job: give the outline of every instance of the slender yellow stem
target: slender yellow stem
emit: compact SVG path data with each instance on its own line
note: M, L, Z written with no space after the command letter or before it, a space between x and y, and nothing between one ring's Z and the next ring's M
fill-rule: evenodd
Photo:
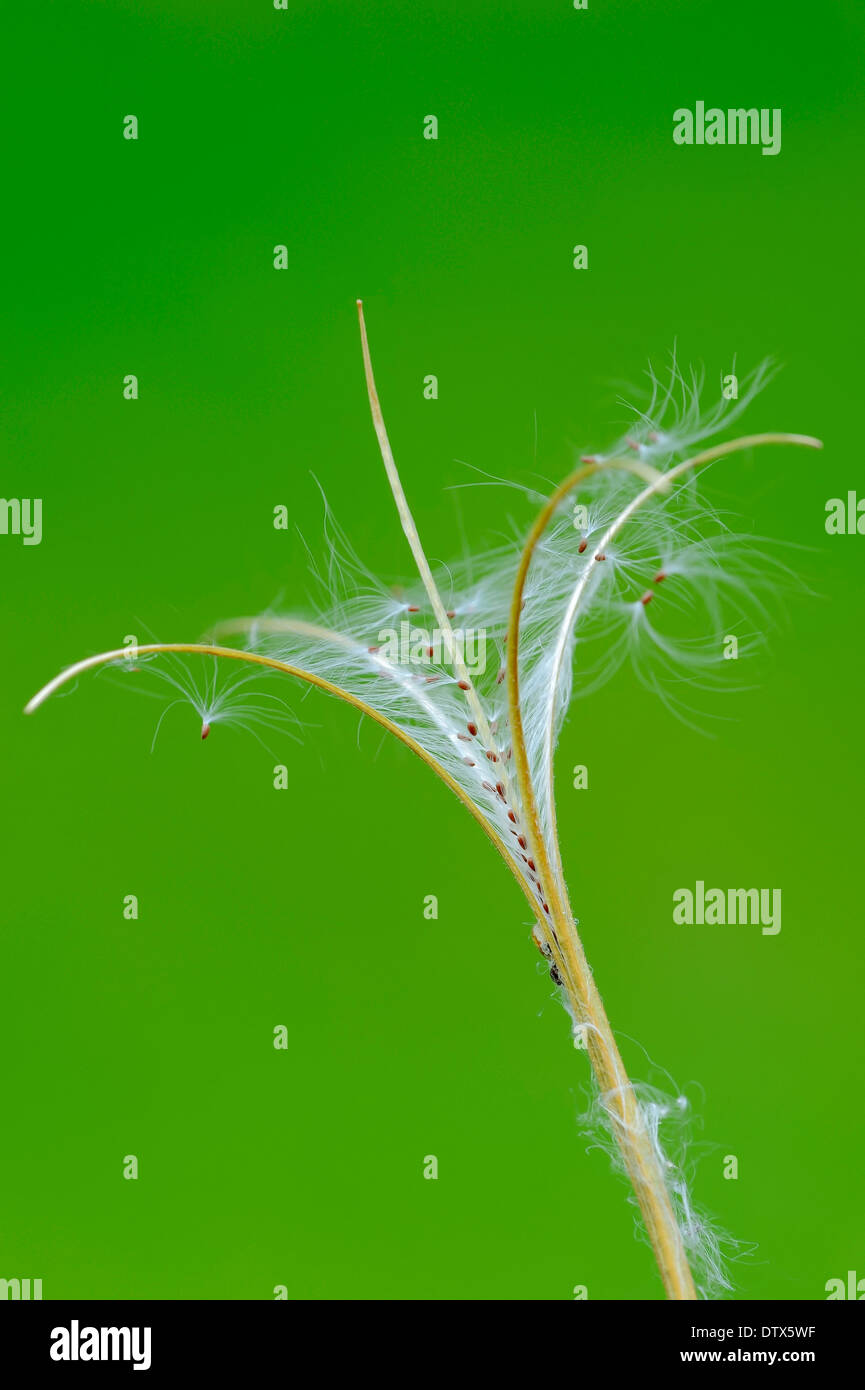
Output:
M346 702L392 734L432 769L464 804L508 866L538 921L540 934L561 977L574 1017L582 1028L601 1098L638 1201L668 1297L681 1301L697 1298L684 1244L661 1166L661 1157L623 1063L575 925L562 870L556 828L552 776L552 717L560 671L590 572L588 565L574 590L559 631L550 696L550 724L547 746L549 770L548 803L552 832L549 840L544 836L526 748L519 689L519 628L527 575L537 545L563 498L585 478L604 468L626 469L642 478L646 485L607 529L599 545L606 547L645 501L669 488L681 474L743 448L774 443L823 447L809 435L752 435L708 450L662 474L638 458L589 461L562 483L537 517L520 560L510 610L506 674L516 785L513 789L505 762L499 771L508 802L518 809L546 901L541 908L496 827L455 779L416 739L371 705L322 676L273 657L220 645L216 642L149 644L104 652L85 659L59 673L30 700L24 713L33 713L60 687L88 670L135 655L190 654L240 661L295 677ZM357 301L363 357L372 418L386 472L400 520L441 632L454 639L449 617L428 562L396 468L375 385L361 301ZM264 619L220 625L218 632L256 626L291 631L351 648L352 639L299 619ZM484 709L465 668L459 646L451 640L454 665L481 740L492 753L495 743Z
M519 628L527 574L536 546L563 498L584 479L604 467L625 467L625 461L587 462L562 483L542 509L531 530L518 567L510 611L507 663L508 697L516 776L521 796L526 829L551 912L551 933L565 961L563 981L575 1015L585 1029L587 1049L604 1105L638 1201L668 1297L675 1300L694 1300L696 1292L684 1245L653 1140L625 1068L577 932L561 869L557 838L552 835L558 861L554 869L547 852L525 742L519 691ZM818 449L823 445L809 436L778 434L750 436L716 446L649 480L646 488L628 505L608 529L599 545L600 553L649 497L666 490L684 472L741 449L766 444L798 444Z
M551 933L567 965L562 979L577 1021L584 1029L589 1058L629 1176L634 1188L668 1297L679 1301L697 1298L681 1236L666 1186L600 997L593 980L573 918L562 876L553 872L541 827L525 742L519 699L518 650L520 613L526 576L533 549L558 504L551 499L538 518L518 569L510 617L507 664L508 694L516 775L521 794L525 826L539 875L544 885L552 920ZM598 467L590 464L574 475L573 485Z

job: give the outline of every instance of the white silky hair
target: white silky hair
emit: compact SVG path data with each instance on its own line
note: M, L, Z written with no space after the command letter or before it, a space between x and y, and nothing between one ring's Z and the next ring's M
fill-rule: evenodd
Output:
M564 885L555 828L553 761L556 743L571 702L594 691L628 660L641 681L684 718L692 712L681 692L735 682L736 664L723 660L723 640L737 632L745 652L763 639L771 595L792 579L763 539L738 533L703 497L700 480L688 472L635 505L646 488L646 475L601 467L564 498L536 545L528 571L519 626L519 690L524 739L542 833L554 876ZM467 681L438 651L427 663L401 663L382 649L382 634L408 624L430 634L438 624L427 590L417 582L395 593L362 563L325 502L323 554L309 558L318 599L301 618L270 611L219 626L240 636L237 646L283 662L330 682L369 706L417 742L456 781L503 846L530 897L543 898L523 829L523 812L513 771L504 667L514 579L523 545L506 543L436 571L434 578L453 628L483 632L489 657L485 670L472 674L469 684L490 732L486 739L466 697ZM628 457L656 475L666 475L739 417L770 374L762 367L742 386L739 400L701 406L701 380L680 373L674 362L664 383L652 373L648 404L633 411L633 426L597 462ZM725 1241L692 1206L684 1164L665 1153L672 1124L683 1120L681 1104L654 1088L636 1085L637 1113L651 1139L701 1295L715 1298L732 1288L725 1267ZM162 674L196 710L203 722L277 722L272 696L256 708L252 689L267 673L229 677L224 692L208 673L205 684L174 669ZM621 1164L620 1149L628 1144L612 1094L597 1093L584 1119L593 1138Z
M682 690L735 684L736 664L722 660L723 637L737 632L744 652L761 641L768 617L765 599L790 577L764 540L731 532L725 519L703 500L695 479L688 475L641 506L599 559L598 544L645 485L641 477L613 469L596 472L564 499L536 548L527 577L519 635L519 686L524 737L544 835L554 865L553 753L571 701L596 690L629 660L642 682L685 718L690 712ZM426 592L416 581L395 593L361 562L325 500L323 555L309 559L319 600L299 619L270 610L219 631L240 635L238 646L301 668L353 694L418 741L453 778L508 847L517 874L535 891L517 835L522 810L511 770L507 699L503 679L508 621L520 543L505 544L439 569L435 577L454 630L481 632L486 640L487 668L472 675L470 684L488 720L492 747L483 746L455 668L440 649L424 664L395 661L382 647L382 635L409 623L413 632L433 634L438 624ZM696 378L688 381L674 369L664 389L652 378L653 409L637 411L635 427L605 457L637 453L659 471L667 471L741 413L767 373L757 372L739 401L712 406L700 428ZM189 698L205 720L244 723L252 701L219 703L216 685L207 701L200 689ZM574 526L574 507L587 511L588 527ZM507 800L496 788L507 782Z
M729 1265L747 1252L745 1244L726 1233L711 1217L696 1206L691 1195L695 1121L690 1100L686 1095L641 1082L630 1082L630 1087L636 1099L636 1111L643 1136L647 1136L671 1203L687 1260L699 1297L716 1301L734 1290ZM581 1132L588 1141L588 1149L599 1148L607 1155L613 1168L634 1181L634 1173L627 1173L623 1155L633 1144L634 1136L624 1131L616 1091L600 1093L596 1088L591 1104L580 1117ZM630 1199L635 1203L639 1194L636 1188ZM646 1239L642 1223L638 1221L637 1228Z

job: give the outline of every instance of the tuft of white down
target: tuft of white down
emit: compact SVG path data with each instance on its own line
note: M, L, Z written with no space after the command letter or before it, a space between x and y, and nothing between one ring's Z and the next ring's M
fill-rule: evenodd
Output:
M719 399L702 409L699 379L681 375L674 364L664 385L652 374L646 408L634 410L632 427L596 461L632 460L642 472L600 468L564 497L534 551L526 581L519 628L519 700L526 750L543 835L553 872L563 880L555 824L554 757L557 738L573 699L591 694L628 660L643 684L683 718L691 714L692 692L729 684L736 679L737 663L724 660L723 639L736 633L742 655L756 646L767 626L769 596L792 580L763 539L738 533L702 496L702 479L686 472L669 486L652 486L737 419L769 374L764 367L743 384L736 402ZM482 634L486 648L486 668L468 674L443 651L420 663L395 659L383 645L383 634L399 632L403 623L432 637L438 625L430 598L419 581L394 591L362 564L325 503L324 553L310 562L317 596L303 615L289 617L272 610L219 627L219 640L235 635L232 645L284 662L337 686L412 737L458 784L500 842L531 897L543 900L524 830L524 812L516 785L504 674L506 641L514 583L524 542L518 538L433 573L452 630ZM684 1119L679 1097L671 1101L655 1088L635 1086L640 1125L648 1132L701 1294L713 1298L730 1289L724 1265L724 1241L691 1205L684 1161L668 1156L670 1132ZM206 716L246 722L253 707L247 678L230 677L226 699L210 684L203 697L195 682L168 675L174 688ZM596 1094L585 1120L593 1139L621 1165L621 1145L628 1149L614 1095ZM272 702L257 717L274 723Z
M723 659L723 637L738 632L741 655L759 641L768 617L763 599L790 577L761 539L733 533L726 519L703 500L699 481L689 474L649 499L617 530L621 517L646 487L645 478L614 468L593 474L563 500L535 551L527 577L519 640L520 707L527 752L545 841L556 872L561 872L555 832L553 761L557 737L573 699L593 692L628 660L642 681L684 719L692 712L687 701L694 689L735 684L737 665ZM318 599L300 619L287 619L271 609L236 630L235 644L295 665L329 681L366 703L413 737L456 780L506 847L516 870L534 893L537 885L525 854L521 804L514 780L504 668L506 635L515 575L523 544L519 538L434 573L453 630L481 633L486 645L486 670L470 675L468 692L460 687L460 673L445 653L419 665L390 659L381 637L407 623L412 631L433 634L438 626L427 594L418 582L396 591L383 583L360 561L325 503L324 554L310 561ZM685 380L674 368L663 391L653 376L649 408L635 411L635 425L602 457L637 458L663 475L740 414L766 375L763 369L744 385L740 401L716 403L700 416L697 378ZM490 732L482 738L478 705Z

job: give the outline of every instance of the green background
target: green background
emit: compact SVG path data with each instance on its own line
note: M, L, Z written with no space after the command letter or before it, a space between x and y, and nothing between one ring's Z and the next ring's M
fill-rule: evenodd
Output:
M558 480L580 448L604 447L619 431L618 388L671 349L717 373L775 355L785 370L748 413L747 428L816 432L826 452L764 451L713 472L707 493L757 533L811 548L791 555L814 595L798 594L750 693L730 696L713 740L680 724L627 673L574 711L560 745L560 823L573 901L611 1020L697 1098L706 1150L694 1182L697 1199L755 1251L735 1266L736 1297L822 1299L827 1279L865 1270L862 1198L862 539L824 534L825 500L861 487L861 109L854 82L864 18L855 3L615 2L437 0L437 4L242 0L47 1L12 14L4 61L3 495L44 498L43 544L0 535L4 852L0 1006L3 1064L0 1277L42 1277L45 1297L271 1298L278 1283L294 1298L522 1299L659 1298L662 1290L619 1179L578 1134L587 1069L529 939L525 903L474 824L424 767L323 695L304 702L305 741L267 740L292 772L289 792L273 790L273 758L242 730L217 728L205 745L189 708L172 710L150 755L157 706L95 678L25 721L22 704L60 666L150 629L166 640L195 639L213 619L303 600L310 583L296 524L314 550L323 526L314 473L363 558L389 581L411 574L369 426L353 300L363 295L391 439L430 554L446 559L461 549L459 525L480 545L533 514L514 492L469 487L464 461L508 478ZM695 881L783 888L783 931L673 926L671 892ZM783 108L783 149L674 147L672 111L696 102ZM569 790L573 763L589 765L589 791ZM650 1070L640 1049L623 1043L636 1076ZM273 530L273 506L289 506L291 530ZM140 920L122 920L126 893L139 895ZM139 1156L139 1181L122 1179L124 1154ZM589 245L589 270L571 268L576 242ZM139 375L140 400L122 399L125 374ZM723 1180L723 1155L739 1156L739 1180ZM440 119L438 142L421 138L427 113ZM439 376L440 399L423 400L425 374ZM138 142L121 138L127 113L141 122ZM289 270L273 270L275 244L289 246ZM439 921L422 918L427 893L439 895ZM421 1178L428 1153L439 1157L439 1181ZM271 1046L276 1024L288 1027L288 1051Z

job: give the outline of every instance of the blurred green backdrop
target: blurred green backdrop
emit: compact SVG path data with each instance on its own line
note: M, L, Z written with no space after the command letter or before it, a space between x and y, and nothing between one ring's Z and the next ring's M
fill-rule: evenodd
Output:
M620 1181L578 1135L586 1068L529 940L525 904L467 815L411 756L315 693L305 702L306 741L268 740L292 771L289 792L273 790L271 756L243 731L217 728L206 745L188 708L172 710L150 755L157 708L97 678L25 721L24 700L60 666L149 628L165 640L195 639L211 620L303 597L310 585L296 523L314 550L322 529L316 475L363 558L390 580L411 574L369 426L353 300L363 295L390 434L430 553L447 560L466 535L483 544L532 514L515 493L473 487L463 462L523 481L562 476L578 448L605 446L619 430L618 388L671 349L717 373L775 355L785 370L749 412L748 427L819 433L825 454L770 450L714 473L708 494L759 533L813 548L795 559L816 595L797 598L754 691L731 697L714 740L679 724L627 674L576 710L562 737L560 815L573 899L611 1020L698 1097L705 1143L695 1195L754 1252L735 1267L736 1297L821 1299L827 1279L865 1270L862 1199L862 538L825 535L824 502L861 484L861 107L854 78L865 25L856 3L621 0L394 3L246 0L49 0L6 18L2 494L44 499L42 545L1 535L4 906L0 972L4 1131L0 1155L0 1277L42 1277L45 1297L270 1298L281 1283L292 1298L539 1299L661 1297ZM674 927L670 893L693 881L783 888L783 931ZM783 151L673 146L672 111L697 102L783 109ZM567 768L588 764L590 790L570 792ZM589 246L589 270L572 269L574 244ZM423 920L425 894L439 895L439 921ZM121 138L124 115L139 117L138 142ZM278 503L290 507L291 530L272 529ZM140 898L138 922L121 917L127 893ZM641 1051L625 1044L635 1075L649 1073ZM739 1180L723 1180L724 1155L738 1155ZM140 399L122 399L126 374L139 376ZM123 1180L124 1155L139 1157L139 1180ZM421 138L426 114L439 117L439 140ZM439 376L439 400L422 398L427 373ZM289 269L272 268L277 243L289 246ZM439 1157L439 1181L421 1177L429 1153ZM272 1047L277 1024L288 1027L288 1051Z

